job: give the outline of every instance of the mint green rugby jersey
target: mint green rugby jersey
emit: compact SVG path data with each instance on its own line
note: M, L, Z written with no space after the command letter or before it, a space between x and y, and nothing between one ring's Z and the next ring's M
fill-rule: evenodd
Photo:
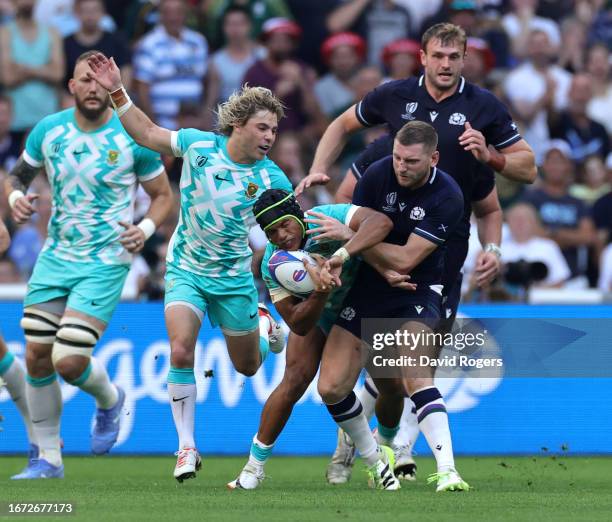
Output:
M324 310L329 312L338 313L344 299L354 280L359 264L359 258L351 258L343 267L341 276L342 286L332 291ZM262 277L269 291L273 304L291 295L288 291L283 288L272 278L268 266L269 259L278 248L268 241L262 261L261 268ZM322 213L339 221L348 226L355 213L360 207L352 204L332 204L313 207L311 211ZM343 245L343 242L333 240L318 242L314 240L313 236L309 236L302 250L328 258ZM307 229L317 228L318 225L307 223Z
M163 173L164 169L158 154L137 144L127 133L115 113L107 123L95 131L85 132L80 130L75 119L74 107L43 118L32 130L27 139L22 159L34 167L45 167L52 194L52 212L48 227L48 235L43 250L49 250L61 258L77 262L100 262L104 264L130 264L132 257L119 243L119 236L124 230L119 221L132 222L134 197L138 182L151 180Z
M293 191L291 183L279 167L267 157L252 164L237 164L230 159L227 150L228 136L192 129L182 129L171 133L171 142L174 155L183 159L180 187L181 205L179 221L168 248L167 263L182 269L211 278L229 277L251 273L251 262L252 252L248 243L248 232L256 224L251 208L261 193L271 188Z

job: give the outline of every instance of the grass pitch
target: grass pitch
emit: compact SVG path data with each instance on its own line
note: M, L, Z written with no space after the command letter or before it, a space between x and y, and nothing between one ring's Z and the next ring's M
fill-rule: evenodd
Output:
M402 520L418 522L429 521L500 521L608 521L612 519L612 458L567 457L542 455L535 457L459 458L456 464L462 475L474 488L472 492L436 494L432 485L426 485L426 478L434 469L433 458L418 458L418 481L404 484L400 492L369 491L363 467L358 463L349 485L332 487L326 484L324 476L327 459L273 457L266 467L268 478L258 491L228 491L224 485L236 476L244 463L245 458L221 458L205 457L203 468L196 479L177 484L172 476L175 460L170 457L71 457L65 458L65 480L11 481L7 478L22 468L25 458L0 457L0 502L20 502L35 501L76 502L76 515L49 518L35 515L34 520L81 520L104 521L126 520L133 521L244 521L248 522L295 521L367 521ZM11 515L0 519L13 520L21 517Z

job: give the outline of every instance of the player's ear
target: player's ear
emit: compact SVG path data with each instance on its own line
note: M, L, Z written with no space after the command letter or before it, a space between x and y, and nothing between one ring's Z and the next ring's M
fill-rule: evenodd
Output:
M424 50L422 49L420 49L419 53L420 57L420 61L422 66L425 66L426 64L426 54Z
M74 78L71 78L68 83L68 89L71 95L74 95L75 83L75 82Z
M436 166L439 160L440 155L438 150L435 150L432 155L431 158L431 165L432 167Z

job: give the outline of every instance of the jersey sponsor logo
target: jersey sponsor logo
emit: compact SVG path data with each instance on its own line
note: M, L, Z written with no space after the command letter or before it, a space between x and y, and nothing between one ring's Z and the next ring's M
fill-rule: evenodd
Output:
M434 122L439 114L437 111L430 111L429 113L431 122Z
M401 118L405 120L409 120L410 121L415 119L415 116L412 114L417 110L418 106L418 102L410 102L406 104L405 109L405 113L401 115Z
M464 125L466 121L466 117L464 114L456 112L456 113L451 114L449 118L449 124L458 125L458 126L462 126Z
M422 220L425 216L425 212L423 208L416 206L415 208L414 206L410 213L410 219L417 220Z
M295 270L293 273L292 277L295 282L299 282L303 280L306 276L307 273L306 270Z
M386 203L387 204L382 207L384 211L390 212L394 212L396 211L395 204L397 200L397 194L396 192L392 192L387 194L386 199Z
M345 320L350 321L355 317L356 313L353 307L345 307L340 314L340 317Z
M106 163L110 166L114 165L118 162L119 156L119 151L117 150L109 150L107 156Z
M256 195L259 188L260 187L256 184L252 182L250 182L247 187L245 191L245 194L248 199L254 199Z
M415 305L415 309L417 313L418 314L420 315L424 308L425 307L421 306Z
M402 212L403 212L407 206L407 204L405 203L399 202L398 205L401 213Z

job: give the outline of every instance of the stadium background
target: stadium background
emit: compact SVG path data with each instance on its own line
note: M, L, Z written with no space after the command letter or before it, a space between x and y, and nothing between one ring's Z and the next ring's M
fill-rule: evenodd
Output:
M253 16L253 47L265 33L266 21L282 15L292 19L304 29L294 54L309 81L299 85L303 96L320 102L303 104L292 128L283 129L272 155L296 184L308 169L313 145L327 124L342 108L363 96L365 87L392 77L389 55L414 53L390 47L385 59L386 37L417 40L430 23L448 20L462 25L473 39L466 77L492 90L508 104L522 132L536 150L541 173L537 186L542 186L550 139L570 137L568 129L554 125L555 117L572 117L571 78L585 74L594 90L587 103L589 117L600 122L610 137L612 114L612 88L610 72L612 21L610 1L582 0L379 1L347 0L304 2L297 0L241 0ZM612 419L603 414L599 398L609 395L611 379L461 379L441 386L446 392L457 454L501 454L542 452L611 453ZM117 452L134 453L170 453L176 448L176 437L165 390L168 348L160 302L165 250L177 216L161 227L135 265L121 305L96 351L107 362L112 376L132 391ZM556 145L565 163L567 189L587 211L584 215L595 232L575 247L589 260L581 267L570 267L572 274L544 289L501 281L495 292L473 292L467 268L464 314L473 317L612 317L612 306L606 306L611 288L612 254L610 247L612 162L607 141L585 156L580 150L586 143L569 141L568 148ZM197 369L199 392L196 434L202 452L246 455L264 400L281 376L283 357L272 357L254 378L245 380L230 369L220 333L203 327ZM147 75L147 49L142 38L159 20L157 2L133 0L126 10L123 2L88 0L72 2L68 0L36 1L33 16L40 28L49 22L60 36L60 52L66 59L74 45L70 34L90 31L92 6L99 8L93 24L104 28L121 51L134 100L142 93L142 84L153 82ZM43 242L50 207L47 181L37 178L32 189L41 194L38 217L29 225L17 226L10 219L5 195L0 187L0 216L10 229L14 244L0 262L0 326L9 347L17 356L23 356L24 339L19 327L23 289ZM328 454L334 449L335 427L312 386L298 407L274 450L280 454ZM344 87L344 98L330 109L324 102L329 95L317 98L317 82L329 77L329 55L338 49L337 41L319 52L333 25L337 32L351 30L369 43L369 52L358 52L350 74L338 66L335 86ZM88 453L92 400L64 384L66 406L61 424L66 453ZM189 1L186 24L206 38L207 59L223 46L221 19L229 0ZM14 163L28 128L4 98L0 103L0 173L1 182ZM537 52L546 54L548 62L538 73L557 100L526 100L509 90L510 79L538 59ZM0 453L18 453L26 450L25 432L5 390L0 393L1 414ZM196 99L182 98L176 88L177 125L210 128L212 115L199 109L223 100L221 91L214 101L207 98L208 79ZM532 190L501 182L499 195L505 210ZM57 108L71 104L64 87L70 67L49 86ZM332 200L334 186L312 190L301 199L305 208ZM354 142L335 168L342 174L356 152L376 135L369 131ZM0 2L0 15L4 28L10 23L18 2ZM536 49L527 46L529 34L540 31L549 41ZM16 107L14 88L3 73L0 85ZM350 4L361 6L352 21L337 15ZM165 158L170 177L176 188L180 166ZM256 252L262 249L262 235L253 234L252 245ZM147 203L140 194L135 215L142 215ZM422 438L416 446L417 453L428 454ZM499 305L499 299L525 304ZM402 24L385 25L390 23L388 13ZM213 377L203 376L211 368Z

